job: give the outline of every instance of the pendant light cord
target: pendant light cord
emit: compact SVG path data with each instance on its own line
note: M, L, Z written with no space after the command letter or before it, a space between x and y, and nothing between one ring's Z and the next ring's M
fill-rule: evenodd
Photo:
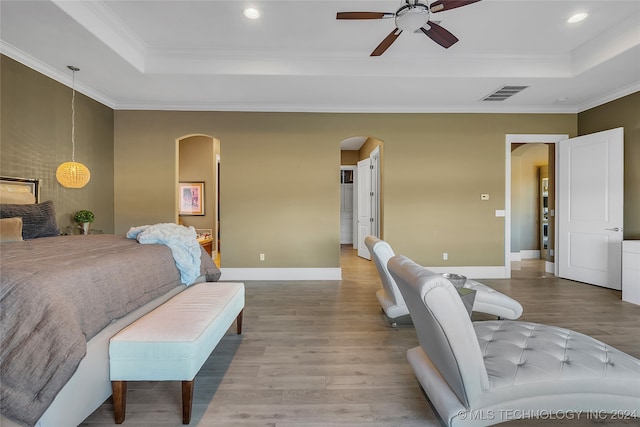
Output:
M72 162L75 163L75 72L80 70L79 68L74 66L69 65L68 67L72 72L72 97L71 106L72 116L71 121L72 127L71 131L72 153Z
M75 70L73 70L72 94L72 104L71 102L72 118L71 122L72 124L71 134L72 150L72 162L76 163L75 162Z

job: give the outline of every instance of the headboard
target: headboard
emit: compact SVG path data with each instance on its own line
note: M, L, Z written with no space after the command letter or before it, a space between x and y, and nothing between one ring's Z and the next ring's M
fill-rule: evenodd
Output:
M4 193L28 193L33 194L36 203L40 203L40 185L41 183L39 179L32 179L12 177L6 177L0 176L0 195Z

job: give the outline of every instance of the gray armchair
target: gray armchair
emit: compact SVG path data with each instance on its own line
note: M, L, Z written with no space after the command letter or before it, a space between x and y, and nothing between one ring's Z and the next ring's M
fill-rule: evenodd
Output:
M376 292L376 296L388 318L395 319L410 314L405 301L394 279L389 272L387 262L395 255L393 250L387 242L372 236L367 236L364 243L368 248L378 271L382 284L382 288ZM509 319L518 319L524 310L519 302L483 284L473 280L467 280L463 287L477 291L473 305L473 311L494 315L500 318ZM429 273L438 274L433 272Z

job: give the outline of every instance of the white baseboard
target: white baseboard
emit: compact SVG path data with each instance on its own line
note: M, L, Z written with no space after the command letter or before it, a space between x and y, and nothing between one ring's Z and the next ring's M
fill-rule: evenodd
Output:
M546 273L550 273L555 275L555 262L545 261L545 271Z
M221 268L221 275L220 280L299 280L342 280L341 268Z
M522 250L520 251L521 257L521 259L540 259L540 250Z
M518 252L512 252L510 258L511 261L520 261L524 259L539 259L540 257L540 250L522 250Z
M277 280L342 280L341 268L221 268L221 281L242 280L262 280L266 281ZM471 279L508 278L507 269L503 266L457 266L453 267L427 267L428 269L437 273L454 273L464 275Z

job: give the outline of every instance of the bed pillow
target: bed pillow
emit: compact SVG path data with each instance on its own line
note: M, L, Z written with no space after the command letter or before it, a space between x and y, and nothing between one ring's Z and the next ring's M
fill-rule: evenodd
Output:
M18 217L13 218L4 218L0 219L0 243L14 242L23 241L22 234L22 218Z
M32 193L28 192L18 191L10 191L0 190L0 204L33 204L36 202L35 197Z
M0 204L0 218L8 218L21 217L23 225L22 228L22 236L24 240L43 237L58 236L60 232L57 225L53 202L49 200L43 203L23 205L17 204Z

